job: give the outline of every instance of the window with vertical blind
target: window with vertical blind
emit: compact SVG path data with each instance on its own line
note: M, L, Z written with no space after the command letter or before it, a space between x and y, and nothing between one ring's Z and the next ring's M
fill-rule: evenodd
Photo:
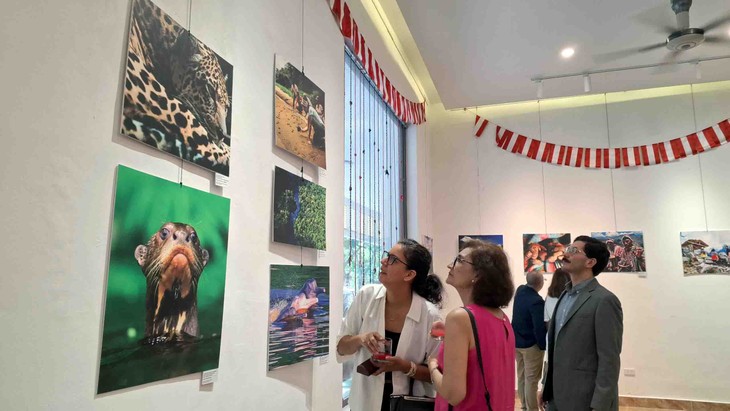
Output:
M346 312L359 289L366 284L378 283L381 254L406 235L405 218L404 126L384 101L361 67L346 47L345 60L345 111L345 147L344 212L345 216L344 239L344 308ZM346 363L343 368L343 406L348 403L350 385L350 378L355 364Z

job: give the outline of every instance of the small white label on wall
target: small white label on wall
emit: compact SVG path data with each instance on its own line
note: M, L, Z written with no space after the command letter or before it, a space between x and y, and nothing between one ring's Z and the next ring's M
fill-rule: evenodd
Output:
M229 177L218 173L215 173L215 185L221 187L227 187L229 182Z
M323 180L326 179L327 173L325 169L319 168L318 171L318 179L319 185L323 185Z
M322 365L328 363L329 359L329 356L327 355L320 357L320 365Z
M322 250L317 250L317 255L318 259L323 258L321 259L326 258L326 251Z
M211 384L217 382L218 369L214 369L212 370L203 371L202 373L201 380L201 385L206 385Z

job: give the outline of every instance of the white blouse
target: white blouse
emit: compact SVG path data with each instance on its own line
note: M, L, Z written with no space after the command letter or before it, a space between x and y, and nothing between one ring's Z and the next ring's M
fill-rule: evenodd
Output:
M442 320L438 308L414 292L411 305L402 330L395 356L424 365L430 352L436 348L438 342L429 336L432 322ZM368 332L375 331L384 337L385 333L384 319L386 290L381 284L365 285L358 293L343 320L341 329L337 339L337 344L343 336L352 336ZM349 404L352 411L380 411L385 379L385 373L377 376L365 376L353 370ZM408 394L409 386L408 376L401 372L392 372L393 394ZM366 348L361 347L354 354L343 356L338 351L336 357L339 364L355 356L355 366L370 358L371 354ZM415 380L412 395L435 397L435 392L431 383Z

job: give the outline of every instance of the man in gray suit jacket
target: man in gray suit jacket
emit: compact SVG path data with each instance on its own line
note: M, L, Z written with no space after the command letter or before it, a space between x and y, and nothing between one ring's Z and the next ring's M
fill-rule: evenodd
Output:
M609 256L606 246L598 240L587 236L579 236L565 251L562 268L569 272L571 281L557 303L548 332L548 368L545 379L545 384L540 401L542 410L546 404L549 411L618 410L618 383L623 329L621 304L616 296L598 283L595 278L606 266Z

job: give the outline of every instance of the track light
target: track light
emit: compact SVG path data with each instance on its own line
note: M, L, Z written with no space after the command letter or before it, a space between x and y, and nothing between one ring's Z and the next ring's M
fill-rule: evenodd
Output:
M591 91L591 82L590 75L588 74L584 74L583 77L584 92L587 93Z
M543 82L542 80L538 80L537 83L537 99L542 99L543 97Z

